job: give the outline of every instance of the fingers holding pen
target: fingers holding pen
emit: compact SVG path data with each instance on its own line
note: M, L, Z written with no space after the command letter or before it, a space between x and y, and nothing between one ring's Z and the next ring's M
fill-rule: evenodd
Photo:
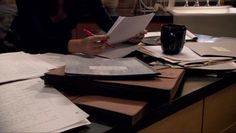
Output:
M100 53L103 52L106 47L102 41L103 40L107 40L107 36L105 35L92 35L94 36L89 36L83 39L76 39L70 40L68 47L68 50L72 53L83 53L89 55L95 55Z

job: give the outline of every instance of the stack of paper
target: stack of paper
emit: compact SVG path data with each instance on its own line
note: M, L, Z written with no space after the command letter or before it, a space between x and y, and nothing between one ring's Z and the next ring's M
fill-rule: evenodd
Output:
M112 48L108 48L102 53L97 56L109 58L120 58L125 56L136 50L137 50L138 46L124 43L126 41L131 38L136 36L138 33L143 32L155 14L153 13L149 13L151 14L137 16L131 17L125 17L119 16L119 17L111 28L108 32L107 34L109 37L108 42L112 44L113 44L114 47Z
M139 33L144 31L147 26L151 20L154 16L155 14L153 13L149 13L151 14L137 16L131 17L119 17L111 28L108 32L107 34L109 37L108 41L113 44L118 43L125 41L126 41L132 37L133 37Z
M195 42L190 43L186 43L186 46L190 48L190 49L194 51L201 56L207 57L211 56L226 57L231 57L236 58L236 40L235 38L235 42L225 41L222 40L222 42L206 43L193 43Z
M236 66L232 58L228 57L202 57L197 54L187 47L185 45L183 49L180 54L174 55L168 55L163 53L161 47L162 46L142 46L139 50L139 51L151 56L162 59L177 66L188 68L194 68L214 70L223 70L221 69L227 70L231 70L236 69Z
M55 68L56 66L52 64L46 62L34 57L35 56L26 53L20 52L15 52L17 53L12 53L0 54L0 72L1 74L0 79L0 83L2 83L19 80L33 78L43 76L45 72L46 72L50 69Z
M64 96L55 89L54 88L44 87L44 83L41 79L35 78L37 79L27 80L22 81L1 85L0 88L0 132L61 132L73 128L84 125L91 124L87 119L88 115L80 109Z

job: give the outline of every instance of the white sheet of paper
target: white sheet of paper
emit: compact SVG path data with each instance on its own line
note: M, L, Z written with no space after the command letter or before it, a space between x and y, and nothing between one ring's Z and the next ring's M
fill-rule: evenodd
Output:
M33 56L36 57L36 58L48 63L56 67L65 66L65 62L64 58L65 56L64 54L50 53L46 53L42 54L38 54Z
M150 13L150 14L136 16L130 17L122 17L120 16L108 32L107 34L109 37L108 41L115 46L117 46L114 44L126 41L132 37L133 37L139 33L144 31L147 26L155 14L154 13Z
M75 127L89 124L90 122L86 120L88 114L81 110L68 99L55 89L53 88L45 87L43 80L37 78L35 79L27 80L6 84L0 86L0 132L47 132L64 131Z
M49 71L48 70L56 67L55 65L48 63L34 57L34 55L26 54L28 53L18 52L14 52L16 53L12 53L0 54L0 72L1 74L0 79L0 83L1 83L18 80L31 78L43 76L45 72Z

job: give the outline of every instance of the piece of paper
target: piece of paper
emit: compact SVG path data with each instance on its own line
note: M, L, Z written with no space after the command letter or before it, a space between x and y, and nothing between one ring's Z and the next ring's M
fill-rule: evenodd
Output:
M27 54L27 53L20 52L16 52L14 53L10 53L0 54L0 72L1 74L0 79L0 83L3 83L18 80L32 78L43 76L45 72L47 72L49 69L56 68L56 66L52 64L48 63L34 57L34 55Z
M58 67L65 66L65 62L64 58L65 56L64 54L50 53L43 53L45 54L41 54L31 55L34 56L36 58L48 63L58 68Z
M1 85L0 88L0 132L50 132L63 131L79 126L86 125L90 123L86 118L88 117L88 114L81 110L68 99L55 89L49 87L45 87L43 80L38 78L34 79L27 80Z
M114 44L126 41L131 38L138 34L138 33L143 32L151 20L154 16L155 15L154 13L150 13L150 14L136 16L130 17L119 17L111 28L108 32L107 34L109 37L108 41L115 46Z
M222 42L205 43L194 42L190 43L191 42L184 44L201 56L209 57L210 56L227 57L232 57L236 58L236 49L235 42L233 41L220 41Z
M231 60L227 61L217 63L217 62L210 65L194 66L196 67L192 66L194 67L187 67L190 69L207 70L212 70L219 71L223 71L236 70L236 64L233 60L229 61Z

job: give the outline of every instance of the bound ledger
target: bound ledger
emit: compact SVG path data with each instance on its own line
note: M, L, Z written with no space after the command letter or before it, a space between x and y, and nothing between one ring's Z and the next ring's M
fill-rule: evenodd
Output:
M65 92L68 94L78 95L77 99L73 97L73 102L91 115L98 117L105 118L114 121L118 122L132 125L139 121L148 110L148 105L153 104L162 104L165 102L171 102L174 97L177 93L176 92L181 89L180 85L184 75L185 71L182 69L174 69L170 68L159 70L161 74L160 76L153 79L131 80L97 80L91 79L91 80L80 78L75 76L65 75L64 70L64 66L59 68L50 70L50 71L44 75L45 84L51 85L60 90Z
M73 100L73 102L92 116L99 118L97 119L102 119L106 118L107 121L113 122L126 125L133 125L137 123L145 114L148 109L147 106L148 103L144 101L140 101L124 99L111 97L103 96L90 95L88 96L80 96L75 100Z
M73 76L65 74L64 71L65 67L60 67L62 68L53 69L47 73L46 73L44 77L45 83L53 86L64 91L76 93L81 94L89 94L109 96L123 98L141 100L150 101L154 101L157 103L165 102L169 102L174 97L182 79L183 79L184 71L183 69L164 69L160 70L161 75L151 79L137 79L131 80L133 79L119 80L101 80L79 77L81 76Z

